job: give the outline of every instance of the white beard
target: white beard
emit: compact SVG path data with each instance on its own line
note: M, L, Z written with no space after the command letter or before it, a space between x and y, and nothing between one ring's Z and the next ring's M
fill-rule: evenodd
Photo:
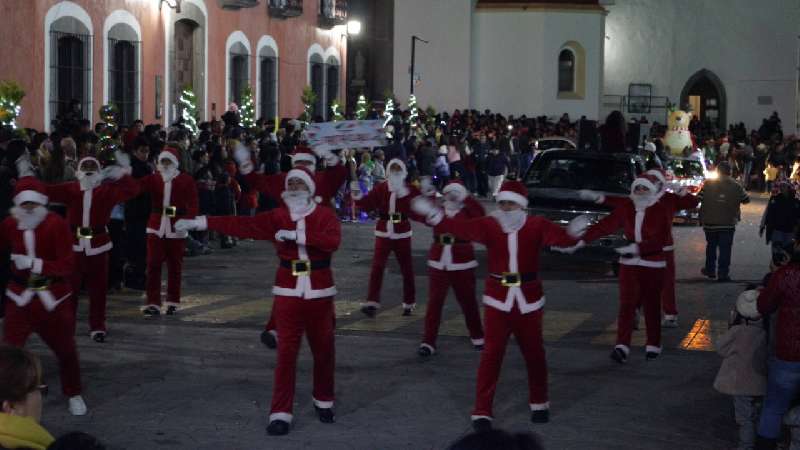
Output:
M292 216L304 216L311 212L314 209L315 205L311 198L311 194L307 191L284 191L281 195L282 199L287 206Z
M175 178L179 173L178 169L171 165L168 169L160 164L157 164L157 169L161 175L164 182L168 182Z
M45 206L38 206L31 210L30 211L20 207L16 206L11 208L10 213L18 222L17 228L20 230L33 230L42 222L49 212Z
M79 181L80 185L80 190L83 191L94 189L96 187L102 182L102 175L98 172L90 172L76 171L76 177Z
M463 202L459 202L445 199L443 203L445 213L447 216L452 218L454 216L463 208Z
M394 192L399 191L404 187L404 183L405 175L389 175L388 178L389 187L390 191Z
M526 211L522 209L511 211L505 211L498 209L489 214L501 225L504 232L508 234L519 231L525 224L527 219L527 215Z
M660 196L651 194L643 195L631 194L630 198L634 204L636 211L641 211L651 206L657 202Z

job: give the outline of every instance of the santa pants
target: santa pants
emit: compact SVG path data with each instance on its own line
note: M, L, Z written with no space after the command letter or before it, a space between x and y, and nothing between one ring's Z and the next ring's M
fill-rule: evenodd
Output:
M306 334L314 362L313 373L313 399L315 406L323 408L332 408L334 399L334 375L335 357L333 312L333 297L311 300L294 297L276 296L273 310L280 339L273 391L270 420L278 419L291 422L293 402L294 398L297 360L303 334Z
M181 287L181 276L183 255L185 244L185 239L172 239L160 238L150 233L147 238L147 277L146 282L147 304L161 306L161 272L162 264L166 261L168 274L167 287L167 305L180 303Z
M411 305L415 303L415 283L412 263L411 246L411 238L396 239L394 240L388 238L376 237L368 290L367 302L379 303L384 272L390 252L394 252L399 263L401 272L403 279L403 303L407 305Z
M513 334L519 346L526 363L528 377L529 405L532 410L543 410L549 408L547 389L548 377L545 353L543 345L542 330L543 309L523 315L515 305L509 313L490 307L484 307L485 345L481 355L477 379L476 404L471 416L493 417L492 405L508 339Z
M440 324L443 306L450 286L453 287L456 299L460 306L471 338L474 345L483 345L483 331L475 291L476 282L474 269L454 271L446 271L428 267L429 279L429 295L426 313L423 343L435 348Z
M63 301L52 311L48 312L36 297L27 306L20 307L8 298L5 303L4 342L17 347L24 347L27 339L32 333L36 333L53 352L58 360L63 394L68 397L79 395L82 391L79 360L74 336L75 330L75 316L74 309L69 301Z
M642 306L644 313L646 327L648 351L660 352L661 347L660 302L664 276L666 272L664 268L653 268L621 264L619 271L619 288L620 304L618 318L617 345L625 347L626 353L630 347L635 312L638 305Z
M88 292L90 308L89 313L89 325L91 331L106 331L106 312L108 281L108 269L109 253L105 252L97 255L88 256L83 252L76 252L76 269L70 277L70 283L72 287L74 305L77 310L79 293L84 282Z
M675 285L676 281L675 268L675 260L674 251L666 251L667 261L666 270L663 277L663 284L661 294L661 303L664 314L676 316L678 313L675 295Z

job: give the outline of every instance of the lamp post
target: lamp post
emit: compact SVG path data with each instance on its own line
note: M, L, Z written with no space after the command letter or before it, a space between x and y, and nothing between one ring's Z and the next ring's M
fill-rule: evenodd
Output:
M411 53L410 76L410 94L414 94L414 81L415 59L415 49L417 40L427 44L430 42L420 38L415 35L412 35L411 42Z

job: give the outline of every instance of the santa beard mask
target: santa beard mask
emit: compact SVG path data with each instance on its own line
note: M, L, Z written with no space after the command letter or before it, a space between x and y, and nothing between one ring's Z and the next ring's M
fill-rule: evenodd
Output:
M178 169L173 165L168 166L168 167L158 163L157 168L158 172L161 174L162 178L165 182L170 181L178 175Z
M12 216L18 221L18 230L33 230L42 222L48 213L47 207L40 205L34 208L29 210L18 206L12 207L10 211Z
M388 180L390 191L400 191L404 186L405 174L401 173L393 173L388 176Z
M490 214L501 226L505 233L512 233L520 230L526 222L527 214L524 209L520 209L509 211L504 211L499 209L494 211Z
M634 204L636 210L641 211L655 204L659 197L649 191L645 193L638 194L633 192L630 196L630 198Z
M76 177L80 183L80 187L81 191L93 189L99 185L102 180L100 172L90 171L85 172L80 170L76 172Z
M284 191L281 195L282 199L292 214L301 214L309 210L313 205L310 192L306 191Z

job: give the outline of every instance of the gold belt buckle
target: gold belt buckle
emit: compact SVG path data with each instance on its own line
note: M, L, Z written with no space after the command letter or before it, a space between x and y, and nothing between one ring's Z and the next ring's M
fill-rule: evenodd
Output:
M440 243L443 245L453 245L455 241L455 237L451 234L444 234L440 235Z
M164 207L164 215L170 218L172 218L176 217L177 213L177 208L174 206L166 206L168 207Z
M311 270L310 266L310 262L307 260L292 260L291 262L292 276L300 276L309 275Z
M521 285L521 278L519 273L503 272L501 279L501 285L505 287L517 287Z
M77 230L77 236L80 240L80 238L91 239L93 238L93 233L92 228L88 227L78 227Z
M48 278L35 275L32 275L28 281L28 288L35 291L42 291L47 290L49 286L49 282Z
M391 213L389 216L392 223L396 224L401 222L402 220L402 215L399 213Z

